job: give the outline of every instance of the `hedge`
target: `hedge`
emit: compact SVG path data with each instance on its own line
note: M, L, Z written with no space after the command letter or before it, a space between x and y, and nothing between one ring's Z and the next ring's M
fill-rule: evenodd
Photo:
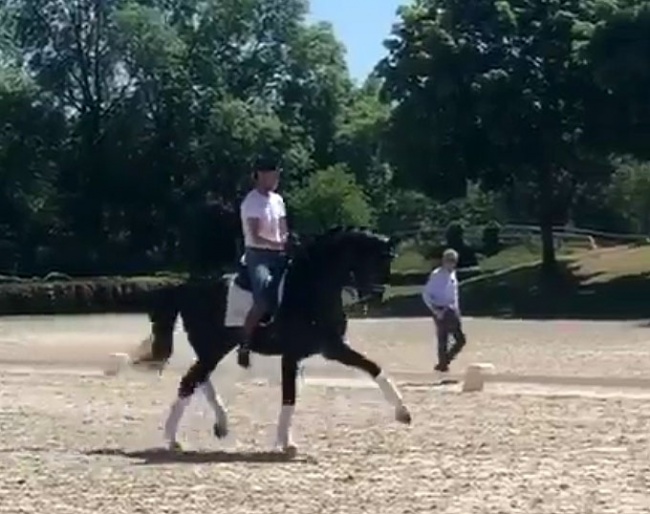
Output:
M180 278L166 277L103 277L65 280L37 279L26 280L22 279L7 280L8 277L0 277L0 315L59 314L78 314L112 312L118 313L145 312L147 293L163 287L181 282Z
M182 283L184 278L177 276L125 277L106 277L72 278L56 273L52 273L43 278L26 279L0 275L0 316L13 315L113 313L129 313L146 312L146 301L148 293L170 285ZM415 285L423 285L428 277L429 273L404 273L393 275L391 282L392 286ZM481 273L476 267L459 271L459 278L464 279Z

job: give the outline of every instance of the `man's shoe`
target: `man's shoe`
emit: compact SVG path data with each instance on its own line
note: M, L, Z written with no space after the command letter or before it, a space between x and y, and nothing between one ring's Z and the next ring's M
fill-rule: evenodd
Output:
M443 365L438 364L434 367L434 371L441 373L447 373L449 370L449 366L447 365L441 366Z

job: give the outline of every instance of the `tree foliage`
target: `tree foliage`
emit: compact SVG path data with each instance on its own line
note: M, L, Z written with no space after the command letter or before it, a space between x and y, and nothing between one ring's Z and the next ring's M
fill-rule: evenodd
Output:
M370 226L373 214L370 206L363 191L356 182L354 176L349 173L341 166L335 166L314 173L310 176L305 185L293 193L290 197L290 204L295 214L297 228L308 233L319 233L333 226Z
M73 0L0 0L0 271L41 274L54 268L71 274L128 273L184 265L180 245L187 215L208 192L223 212L234 213L250 182L251 163L261 154L280 156L284 171L282 181L297 229L315 231L337 223L373 224L389 232L444 225L457 219L469 223L536 217L544 229L547 262L553 261L550 226L576 215L586 222L644 231L642 195L630 192L644 181L621 166L613 176L612 154L627 154L646 160L650 146L650 10L641 0L476 0L417 0L400 11L383 60L363 84L353 83L345 65L345 49L328 23L307 23L307 0ZM236 224L227 223L219 236L229 240L240 237Z
M614 14L615 6L610 3L582 0L482 0L470 3L453 0L420 0L400 12L402 20L387 43L390 55L380 64L380 71L385 78L384 94L396 104L392 119L392 157L401 174L410 183L442 198L464 194L467 180L478 180L488 189L510 188L517 183L529 183L542 230L544 262L550 266L555 262L552 225L565 222L576 185L589 179L588 169L603 148L595 144L594 134L603 134L605 124L616 118L624 125L631 123L629 111L610 109L606 118L598 114L603 97L612 97L630 109L631 105L604 80L594 82L594 72L606 76L607 63L589 61L589 55L605 56L598 49L609 36L598 22ZM626 19L628 25L639 21Z

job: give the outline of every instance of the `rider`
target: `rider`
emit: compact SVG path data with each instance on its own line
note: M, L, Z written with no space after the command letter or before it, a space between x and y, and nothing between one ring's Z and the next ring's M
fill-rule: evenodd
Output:
M279 168L276 163L268 160L260 160L256 163L254 175L255 185L242 202L240 211L245 247L245 259L251 282L254 303L245 320L243 330L243 341L239 348L238 359L240 365L248 367L250 363L250 343L255 329L264 315L275 308L277 300L278 286L287 265L285 247L288 235L288 230L285 205L282 196L276 192L279 181Z

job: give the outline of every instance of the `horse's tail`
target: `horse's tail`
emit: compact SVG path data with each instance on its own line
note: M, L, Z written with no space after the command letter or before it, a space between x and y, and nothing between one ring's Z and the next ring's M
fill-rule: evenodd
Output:
M149 292L147 300L147 311L151 324L151 334L141 342L139 346L131 356L133 364L151 364L155 366L157 363L164 365L172 355L174 340L173 336L176 322L180 311L180 301L183 284L174 284Z

